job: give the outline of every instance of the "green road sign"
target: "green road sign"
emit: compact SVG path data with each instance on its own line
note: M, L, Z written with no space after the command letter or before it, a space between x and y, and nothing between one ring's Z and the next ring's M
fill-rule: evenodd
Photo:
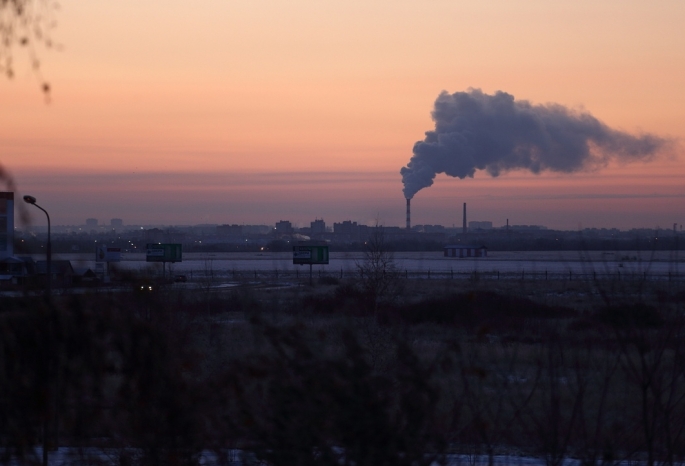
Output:
M329 245L313 245L301 244L299 245L293 246L293 264L297 265L310 264L329 264Z
M182 262L182 244L172 244L148 243L146 246L146 262Z

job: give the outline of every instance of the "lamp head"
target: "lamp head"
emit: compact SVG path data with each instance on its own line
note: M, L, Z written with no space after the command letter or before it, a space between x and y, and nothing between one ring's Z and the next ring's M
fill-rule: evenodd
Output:
M28 195L26 195L22 197L26 203L32 204L36 204L36 198L32 196Z

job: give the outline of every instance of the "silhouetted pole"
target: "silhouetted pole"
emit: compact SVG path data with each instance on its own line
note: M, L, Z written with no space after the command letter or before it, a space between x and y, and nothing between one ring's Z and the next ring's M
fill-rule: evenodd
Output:
M46 282L46 300L51 308L51 224L49 215L47 211L36 203L36 198L32 196L26 195L23 198L25 202L33 205L45 213L47 218L48 230L46 257L46 271L47 275ZM48 466L48 448L49 426L50 417L49 410L45 414L43 426L43 443L42 462L43 466ZM46 400L46 407L49 407L50 401L50 392L49 387L50 381L49 370L49 361L45 361L46 367L46 378L45 380L47 393Z
M26 195L23 198L25 202L33 205L45 213L47 220L48 229L47 238L46 265L47 278L46 287L46 295L49 301L51 294L51 223L49 215L47 211L36 203L36 198L32 196Z

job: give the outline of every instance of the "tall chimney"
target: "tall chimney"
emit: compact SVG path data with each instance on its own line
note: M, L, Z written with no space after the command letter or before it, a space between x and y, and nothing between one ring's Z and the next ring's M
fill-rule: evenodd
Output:
M466 207L466 203L464 203L463 206L463 234L466 234L467 232L467 222Z
M411 229L410 210L410 200L408 197L406 200L406 227L407 231L410 231Z

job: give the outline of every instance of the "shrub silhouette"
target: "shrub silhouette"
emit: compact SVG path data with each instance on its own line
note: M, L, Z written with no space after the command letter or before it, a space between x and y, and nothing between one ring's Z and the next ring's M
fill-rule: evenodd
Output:
M327 314L340 313L350 315L364 315L369 313L370 303L372 298L366 291L361 289L350 283L343 283L331 292L320 294L314 294L305 296L302 300L302 307L304 310L318 314Z
M134 447L140 449L142 464L168 464L171 457L177 464L190 463L198 453L201 428L198 418L203 406L202 388L190 374L188 346L179 323L159 312L161 307L168 309L164 302L148 297L141 301L134 293L122 293L114 299L102 297L95 299L74 296L48 307L43 300L31 300L28 310L0 314L0 449L4 463L14 459L22 463L36 459L34 447L42 443L44 420L48 422L49 445L62 444L105 446L125 451Z
M409 346L403 343L397 345L396 363L390 372L381 374L374 371L363 348L351 330L343 330L340 337L341 351L332 353L324 351L324 334L314 338L297 326L278 328L257 322L267 340L265 350L246 359L233 362L219 385L230 393L234 410L230 423L247 441L246 448L267 464L284 465L328 464L333 465L428 465L442 454L447 445L446 434L437 424L439 391L433 379L439 366L422 364Z
M598 321L604 324L619 328L656 328L661 326L664 322L663 318L657 308L646 304L642 302L621 305L607 306L599 309L596 316Z
M569 317L575 313L568 308L554 307L534 302L526 298L503 295L495 292L485 291L453 294L406 305L400 308L397 312L401 319L410 324L431 323L444 325L449 324L471 328L486 325L490 327L504 329L513 329L520 328L525 321L536 319L549 319Z
M218 313L242 311L228 322L217 323L215 345L207 336L204 294L176 296L172 287L156 293L123 292L59 297L52 308L41 298L3 299L0 315L0 462L19 464L35 461L45 419L50 421L51 438L86 452L102 447L120 464L198 464L200 453L210 448L225 457L232 447L245 453L244 464L299 465L420 465L442 460L446 452L494 455L515 450L524 455L544 454L549 464L559 464L571 454L586 464L598 464L604 454L610 461L643 460L673 464L685 458L685 348L682 343L685 326L681 305L670 301L626 303L581 314L563 307L542 305L526 298L485 291L451 294L414 303L380 307L375 314L361 304L366 297L357 285L344 283L330 293L301 298L310 314L287 313L299 297L270 305L247 287L219 295L212 303ZM485 329L509 334L512 338L482 338ZM383 364L374 364L375 351L382 351ZM388 326L378 325L378 319L387 317ZM249 326L242 319L244 314L253 317ZM459 327L475 332L454 332Z

